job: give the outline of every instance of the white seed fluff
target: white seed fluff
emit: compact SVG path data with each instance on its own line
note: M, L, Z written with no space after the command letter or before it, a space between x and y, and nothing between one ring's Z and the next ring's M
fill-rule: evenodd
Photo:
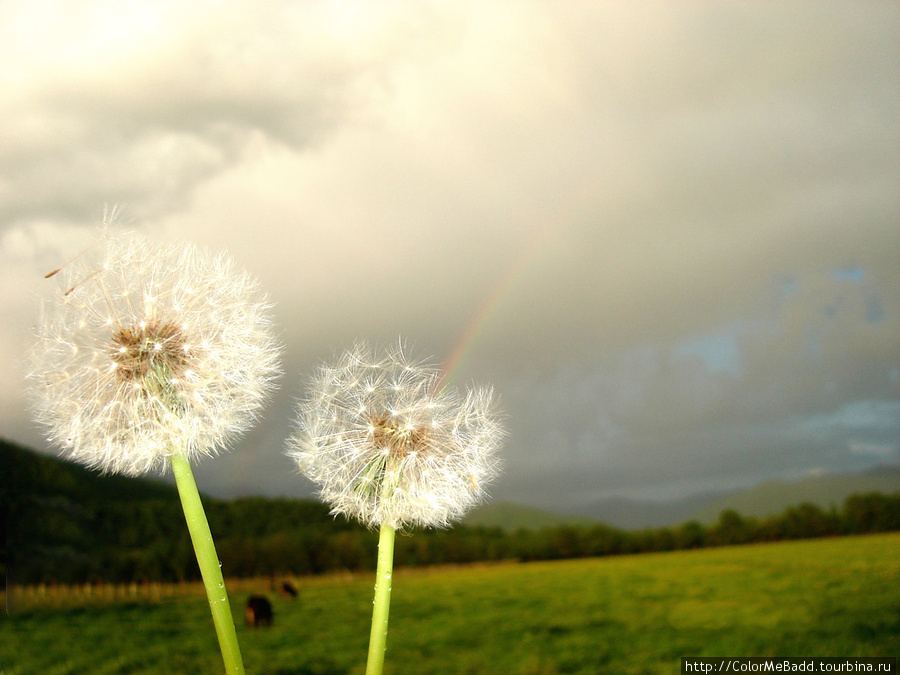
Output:
M446 526L484 498L484 487L496 476L498 467L496 453L505 435L490 389L471 389L463 398L454 387L440 387L440 371L409 359L399 345L379 355L364 343L358 343L332 366L323 366L312 382L309 394L299 405L296 432L289 440L287 454L296 460L302 473L320 486L320 496L332 509L374 527L384 524L397 528L408 526Z
M133 234L110 237L64 267L57 276L56 290L42 302L37 338L29 356L29 377L37 420L47 427L50 440L62 447L71 459L104 471L134 475L166 467L168 456L177 451L190 461L228 445L253 423L280 370L280 349L273 334L270 307L254 279L239 270L227 256L211 254L187 244L153 244Z

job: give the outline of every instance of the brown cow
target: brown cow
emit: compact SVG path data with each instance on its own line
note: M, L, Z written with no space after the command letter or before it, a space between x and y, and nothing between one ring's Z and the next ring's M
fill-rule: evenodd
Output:
M271 604L265 596L254 595L249 597L246 607L246 621L248 626L255 628L262 626L271 626L273 621L273 612Z
M279 594L284 595L282 596L293 598L297 598L298 592L295 586L288 581L284 581L281 585L278 590Z

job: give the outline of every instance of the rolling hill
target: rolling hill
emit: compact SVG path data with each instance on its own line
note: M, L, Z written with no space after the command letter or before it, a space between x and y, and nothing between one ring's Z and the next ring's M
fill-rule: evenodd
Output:
M499 527L505 530L511 531L519 529L537 529L567 525L589 525L595 523L594 519L583 516L564 515L528 506L502 501L493 501L473 509L464 519L463 524L468 526Z
M715 521L723 510L732 509L743 515L760 517L780 513L786 508L808 502L826 509L832 506L840 507L848 495L876 492L887 494L900 493L900 466L888 465L860 473L842 473L818 475L795 481L769 481L744 490L733 492L704 493L677 500L641 500L613 497L596 501L579 510L577 514L628 530L672 526L693 520L708 524Z
M199 575L175 488L159 481L100 475L72 463L41 455L10 443L0 442L0 513L6 536L0 540L0 576L5 572L7 583L82 583L86 581L191 580ZM403 567L507 559L536 560L661 550L695 545L751 541L745 536L788 537L900 529L900 496L868 495L857 499L840 515L809 517L809 509L766 525L766 531L723 529L717 525L630 532L580 516L566 516L516 504L494 503L475 511L465 524L443 530L419 530L399 536L394 560ZM316 574L338 569L374 570L377 534L344 518L334 518L326 505L310 500L260 497L243 497L229 500L203 498L220 557L228 560L231 575L248 577L281 573ZM886 469L857 482L846 476L828 482L827 477L801 483L807 491L794 484L769 485L742 495L757 497L737 506L749 509L762 503L776 510L776 498L785 497L788 506L815 498L838 502L849 492L895 491L897 470Z
M691 518L703 523L713 522L723 510L732 509L746 516L762 517L779 513L789 507L804 503L811 503L826 509L832 506L839 508L849 495L876 492L887 494L900 493L900 467L884 466L861 473L825 474L788 482L779 480L770 481L744 491L726 496L714 501L697 511Z
M463 523L470 526L500 527L508 531L519 529L537 529L567 525L583 525L599 522L629 530L677 525L692 520L707 523L713 522L724 509L732 509L746 516L763 516L779 513L788 507L807 502L826 508L841 505L846 496L871 492L900 493L900 466L885 466L862 473L831 474L809 477L796 481L771 481L740 492L728 493L706 493L679 500L663 501L641 500L614 497L596 501L574 513L562 513L509 502L490 502L472 511ZM29 494L32 507L72 513L86 509L93 509L108 501L177 500L174 486L159 479L104 475L71 462L43 455L0 438L0 504L5 504L7 513L12 503Z
M87 469L75 463L44 455L0 438L0 496L5 495L12 497L19 495L51 495L58 500L69 500L90 504L110 500L135 500L174 497L175 487L159 480L108 475Z

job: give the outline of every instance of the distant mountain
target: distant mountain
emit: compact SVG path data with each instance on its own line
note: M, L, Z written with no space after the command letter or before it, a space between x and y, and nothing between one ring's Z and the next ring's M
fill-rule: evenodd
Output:
M704 523L714 522L723 510L732 509L744 516L763 517L780 513L789 507L808 502L826 509L832 506L840 508L849 495L876 492L887 494L900 494L900 466L883 466L861 473L824 474L793 481L773 480L741 492L725 496L706 505L692 514L691 519Z
M766 516L780 513L789 507L808 501L825 509L831 506L841 507L845 499L852 494L879 492L886 494L900 493L900 466L885 466L862 473L842 473L808 477L797 481L770 481L745 490L730 492L710 492L677 500L657 501L613 497L596 501L578 510L577 514L595 519L616 527L629 530L673 526L692 520L707 523L715 521L723 510L732 509L745 516Z
M589 525L597 522L588 517L568 515L563 515L532 507L500 501L485 504L471 511L464 520L463 524L469 526L498 527L508 531L513 531L519 529L536 529L566 525Z
M771 481L743 491L706 493L678 500L664 501L640 500L614 497L596 501L574 512L562 513L506 502L492 502L472 511L464 521L464 525L496 527L511 531L521 528L538 529L563 525L582 525L600 522L616 527L629 530L677 525L692 520L708 523L716 520L723 509L733 509L744 516L762 516L779 513L788 507L807 501L828 509L832 504L840 508L846 496L868 492L900 493L900 466L887 466L862 473L827 474L794 481ZM46 521L50 513L75 515L86 511L94 512L110 502L120 501L165 500L177 505L178 499L174 486L159 479L105 475L71 462L40 454L0 438L0 510L4 511L8 534L22 536L29 530L28 524L35 520ZM204 497L207 502L222 502Z
M723 499L728 493L716 492L696 495L676 500L643 500L619 497L605 498L592 503L579 510L579 514L618 528L629 530L673 526L691 520L698 511Z
M124 581L197 579L199 574L175 487L158 480L107 475L0 440L0 531L0 583L82 583L88 580ZM817 477L792 483L774 482L734 495L706 495L676 502L657 503L618 499L594 503L586 514L566 515L498 501L473 512L464 525L499 527L509 534L468 527L418 531L414 540L402 537L394 556L399 565L421 565L515 557L533 559L644 550L655 538L600 528L589 537L552 528L606 523L622 530L677 524L693 519L715 520L722 509L734 508L744 515L779 511L805 501L841 505L849 493L900 492L900 467L890 467L866 474ZM374 569L377 534L356 523L331 516L326 505L310 500L256 497L227 500L203 498L219 555L228 561L230 575L249 577L275 573L312 574L338 569ZM843 523L861 532L900 529L899 494L893 501L861 500L862 511ZM517 534L518 529L549 529L543 534Z

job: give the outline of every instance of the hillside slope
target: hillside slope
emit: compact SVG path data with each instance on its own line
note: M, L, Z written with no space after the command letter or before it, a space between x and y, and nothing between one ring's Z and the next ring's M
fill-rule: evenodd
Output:
M811 503L826 509L833 506L839 508L849 495L877 492L885 494L900 494L900 467L884 466L859 474L852 473L830 474L809 477L795 481L770 481L744 491L721 498L698 510L691 518L704 523L714 522L723 510L732 509L745 516L763 517L779 513L789 507L804 503Z

